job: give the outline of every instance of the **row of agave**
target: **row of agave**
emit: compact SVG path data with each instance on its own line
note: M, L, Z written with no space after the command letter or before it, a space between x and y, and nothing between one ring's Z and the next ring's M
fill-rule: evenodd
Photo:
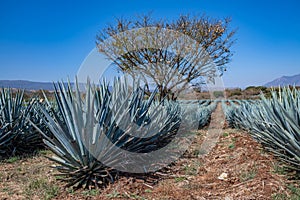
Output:
M17 155L32 153L36 150L43 147L42 136L36 131L34 127L30 125L27 119L31 118L30 119L35 122L37 126L38 126L45 131L46 127L42 125L40 119L32 109L33 101L26 102L24 99L24 91L19 90L15 92L14 96L12 89L7 89L2 88L0 91L0 159L6 158L10 156Z
M287 167L300 172L300 91L294 88L282 88L277 92L272 90L271 98L267 98L262 94L260 100L249 102L244 101L237 104L231 101L223 102L223 107L228 124L232 127L244 129L249 131L253 137L255 139L261 143L270 151L284 162L288 164Z
M46 97L43 103L36 102L34 106L35 111L39 116L43 124L46 124L51 133L46 132L40 128L40 125L30 120L30 124L36 128L42 135L45 143L55 154L51 159L58 164L54 167L60 172L59 175L64 177L63 181L67 181L67 186L83 187L85 188L102 187L109 183L114 182L117 177L125 171L147 173L152 171L148 167L154 165L159 169L162 164L160 159L152 159L149 153L165 148L173 139L182 133L180 137L184 137L186 131L199 122L199 127L203 127L208 121L210 114L216 106L212 103L208 105L193 104L193 106L185 106L184 103L164 101L158 102L155 98L156 92L153 92L151 96L147 98L143 88L136 84L130 87L126 80L115 79L112 87L103 81L99 86L87 84L85 93L81 93L77 83L74 90L70 84L58 83L55 86L55 97L56 103L49 102ZM167 150L168 158L176 155L173 151L180 147L181 143L173 145ZM137 157L131 157L131 154L149 155L141 160L135 160ZM156 161L148 166L144 165L145 160ZM153 154L163 158L164 155ZM191 117L191 113L198 113ZM180 128L181 132L177 132ZM132 169L128 169L131 165Z
M180 104L183 109L189 113L190 114L186 115L187 120L194 123L195 124L197 124L197 128L200 129L207 125L210 119L211 114L215 109L217 105L218 102L217 101L209 100L188 100L186 101L181 101Z

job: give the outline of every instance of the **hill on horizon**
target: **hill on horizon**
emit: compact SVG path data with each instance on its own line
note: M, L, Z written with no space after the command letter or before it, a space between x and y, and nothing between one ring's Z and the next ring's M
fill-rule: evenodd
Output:
M53 83L51 82L37 82L22 80L0 80L0 88L4 87L5 88L14 88L18 89L33 90L40 90L40 89L52 91L54 90Z
M300 86L300 74L296 75L290 76L283 76L267 83L263 86L270 87L286 86L290 85L294 86L292 85Z

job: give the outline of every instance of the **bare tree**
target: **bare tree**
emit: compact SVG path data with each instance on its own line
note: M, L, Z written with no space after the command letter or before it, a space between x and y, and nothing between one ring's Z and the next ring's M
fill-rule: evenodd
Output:
M205 79L214 80L214 77L221 75L226 71L226 64L230 62L232 55L231 47L234 41L232 37L236 31L229 31L229 27L230 19L219 20L210 18L205 16L197 17L192 17L185 15L173 21L161 20L152 19L149 15L133 20L117 19L117 23L108 26L99 32L96 42L99 52L104 54L116 64L120 70L134 78L142 79L149 91L149 85L153 85L159 89L159 99L165 98L176 99L180 93L190 85L196 85Z

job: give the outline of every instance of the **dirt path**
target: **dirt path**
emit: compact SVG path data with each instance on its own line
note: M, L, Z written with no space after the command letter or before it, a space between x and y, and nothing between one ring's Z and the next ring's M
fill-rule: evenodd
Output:
M211 120L206 134L204 138L204 140L201 144L199 148L200 155L198 156L205 156L214 148L218 141L220 136L222 133L225 121L225 117L223 111L222 112L222 107L220 103L219 102L215 110L212 114L211 116Z

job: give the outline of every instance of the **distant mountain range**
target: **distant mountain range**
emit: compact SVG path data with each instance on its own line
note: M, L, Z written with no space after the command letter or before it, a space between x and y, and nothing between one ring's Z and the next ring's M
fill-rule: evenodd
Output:
M40 89L52 91L54 90L54 87L52 82L37 82L22 80L0 80L0 88L4 87L7 88L7 87L14 88L30 90L40 90ZM269 87L283 86L292 85L300 86L300 74L292 76L283 76L265 84L264 86ZM73 85L72 82L71 85Z
M292 85L300 86L300 74L292 76L283 76L272 81L265 84L264 86L268 87L285 86L290 85L294 86Z
M7 87L14 88L30 90L41 90L39 89L48 90L54 90L53 83L49 82L36 82L21 80L0 80L0 88L4 87L7 88Z

